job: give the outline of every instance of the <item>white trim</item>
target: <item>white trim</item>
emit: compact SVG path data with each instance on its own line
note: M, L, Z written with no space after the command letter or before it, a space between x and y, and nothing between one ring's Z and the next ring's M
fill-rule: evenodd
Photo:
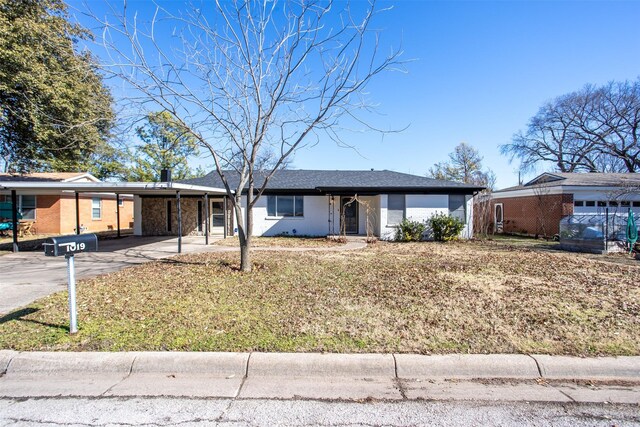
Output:
M93 182L102 182L97 178L89 173L83 173L76 176L70 178L64 179L60 182L75 182L81 179L85 179L85 178Z
M68 182L36 182L14 181L7 181L5 182L0 182L0 190L21 190L32 191L36 194L44 194L48 192L56 194L62 191L74 191L86 193L91 192L140 194L174 194L178 190L182 192L186 195L190 195L208 193L212 195L226 195L226 190L222 188L211 187L192 185L180 183L152 182Z

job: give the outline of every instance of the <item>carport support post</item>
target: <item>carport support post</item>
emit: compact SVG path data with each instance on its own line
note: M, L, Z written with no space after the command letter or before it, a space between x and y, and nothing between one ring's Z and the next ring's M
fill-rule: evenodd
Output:
M79 235L80 233L80 223L79 204L79 196L78 192L75 192L75 207L76 227L76 234Z
M205 230L204 228L205 235L205 244L208 245L209 243L209 220L210 222L209 213L209 202L208 193L204 193L205 214Z
M18 214L17 199L17 195L16 190L11 190L12 215L12 230L13 248L13 252L19 252L18 243Z
M70 334L74 334L78 332L77 323L76 298L75 264L74 261L74 254L64 256L67 260L68 280L68 299L69 303L70 323L69 330Z
M228 227L227 222L228 215L227 212L227 199L226 195L223 199L223 210L224 214L223 219L224 217L223 226L223 238L226 239L228 230L227 227Z
M121 237L120 218L120 212L119 205L120 207L119 200L120 202L120 197L118 193L116 193L116 213L117 219L116 217L117 227L117 237L119 238Z
M181 253L182 239L182 215L181 204L180 193L178 190L176 193L177 208L178 222L178 253Z

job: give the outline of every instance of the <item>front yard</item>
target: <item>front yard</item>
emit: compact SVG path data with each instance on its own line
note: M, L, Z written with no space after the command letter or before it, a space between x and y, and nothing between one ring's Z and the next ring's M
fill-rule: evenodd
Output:
M640 266L618 265L575 254L535 250L497 242L435 243L398 244L381 242L359 251L335 252L254 252L255 271L249 275L238 272L238 253L186 255L162 262L151 263L80 283L78 287L79 334L69 338L66 292L55 294L0 320L0 347L22 350L135 350L393 352L430 353L534 353L588 355L640 355Z

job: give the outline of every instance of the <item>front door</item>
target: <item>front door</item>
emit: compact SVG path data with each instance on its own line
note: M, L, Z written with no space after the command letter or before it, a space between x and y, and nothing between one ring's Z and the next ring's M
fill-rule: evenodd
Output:
M341 197L341 217L342 225L341 229L343 230L345 234L358 234L358 202L350 197Z
M211 204L211 234L217 235L215 234L223 235L224 233L225 220L224 209L224 203L223 199L212 199Z

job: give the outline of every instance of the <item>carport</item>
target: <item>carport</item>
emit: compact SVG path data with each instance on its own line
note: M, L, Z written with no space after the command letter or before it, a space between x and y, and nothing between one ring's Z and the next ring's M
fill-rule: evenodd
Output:
M205 244L209 244L209 234L210 229L209 222L209 196L216 196L223 197L227 194L225 189L219 188L186 184L174 182L41 182L19 181L6 181L0 183L0 191L10 192L11 196L13 231L13 251L18 253L18 214L17 201L18 195L28 195L72 193L75 195L75 207L76 233L80 235L79 193L103 193L116 194L116 200L119 200L120 195L130 195L144 197L154 197L176 198L177 218L178 253L182 253L182 217L181 196L203 197L206 220L204 234ZM121 236L119 205L116 201L117 217L117 237ZM138 221L142 221L141 212L138 212ZM226 225L224 231L226 237Z

